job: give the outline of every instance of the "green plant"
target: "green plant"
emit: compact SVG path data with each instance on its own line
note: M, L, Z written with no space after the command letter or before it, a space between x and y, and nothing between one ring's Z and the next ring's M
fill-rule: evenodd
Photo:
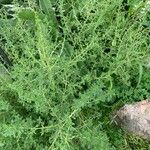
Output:
M150 71L144 67L144 60L149 54L149 28L142 27L145 16L139 16L134 13L128 17L122 7L122 0L114 0L100 1L96 0L74 1L67 0L47 1L41 0L39 5L35 3L31 5L30 1L22 9L17 1L15 4L16 8L15 18L9 19L2 15L2 26L0 27L1 45L8 53L13 60L14 67L10 69L10 77L14 80L11 82L0 82L0 101L1 105L0 110L0 145L2 149L28 149L60 150L81 149L93 149L97 150L101 149L105 150L118 149L124 147L129 149L132 146L126 144L123 131L119 131L111 124L112 120L110 114L119 106L127 102L131 102L148 98L150 89L149 85ZM51 9L55 5L55 12ZM120 141L115 137L120 137Z

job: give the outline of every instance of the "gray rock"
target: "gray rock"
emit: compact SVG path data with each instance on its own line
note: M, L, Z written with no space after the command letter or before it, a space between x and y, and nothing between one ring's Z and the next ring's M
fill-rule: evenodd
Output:
M117 123L119 125L126 130L131 133L139 136L145 139L150 139L150 102L149 100L146 100L132 104L128 104L123 107L119 110L117 112L115 116L115 120Z

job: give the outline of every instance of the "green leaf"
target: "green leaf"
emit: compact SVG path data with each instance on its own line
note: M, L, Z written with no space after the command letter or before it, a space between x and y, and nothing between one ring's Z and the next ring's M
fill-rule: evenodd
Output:
M29 9L22 9L18 14L19 18L26 20L35 20L35 14L33 10Z
M51 1L47 0L39 0L39 2L41 10L45 11L44 12L48 17L49 20L50 18L49 22L51 20L54 26L55 24L55 27L59 25L57 25L57 20L54 12L52 6Z
M139 77L137 87L138 87L141 81L143 73L143 68L141 64L139 64Z

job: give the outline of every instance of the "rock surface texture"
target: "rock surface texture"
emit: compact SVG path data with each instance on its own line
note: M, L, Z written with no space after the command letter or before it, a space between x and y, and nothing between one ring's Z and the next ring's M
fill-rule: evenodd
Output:
M119 110L117 111L115 119L118 125L119 125L129 132L139 136L145 139L150 139L150 100L146 100L132 104L128 104L123 107Z

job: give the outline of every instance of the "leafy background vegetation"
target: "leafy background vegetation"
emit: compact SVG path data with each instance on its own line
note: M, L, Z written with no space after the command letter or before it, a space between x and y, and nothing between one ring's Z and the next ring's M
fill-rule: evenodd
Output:
M114 111L125 104L146 99L150 97L150 71L148 68L148 63L150 42L149 33L150 26L148 1L134 0L123 1L119 0L59 0L53 1L47 0L9 1L1 0L1 7L0 30L0 45L8 54L13 63L13 67L8 69L9 75L1 77L0 84L0 149L13 150L28 150L32 149L41 150L100 150L112 150L116 149L121 150L142 150L146 150L150 149L149 142L128 134L115 125L112 115ZM13 5L5 5L10 3Z

